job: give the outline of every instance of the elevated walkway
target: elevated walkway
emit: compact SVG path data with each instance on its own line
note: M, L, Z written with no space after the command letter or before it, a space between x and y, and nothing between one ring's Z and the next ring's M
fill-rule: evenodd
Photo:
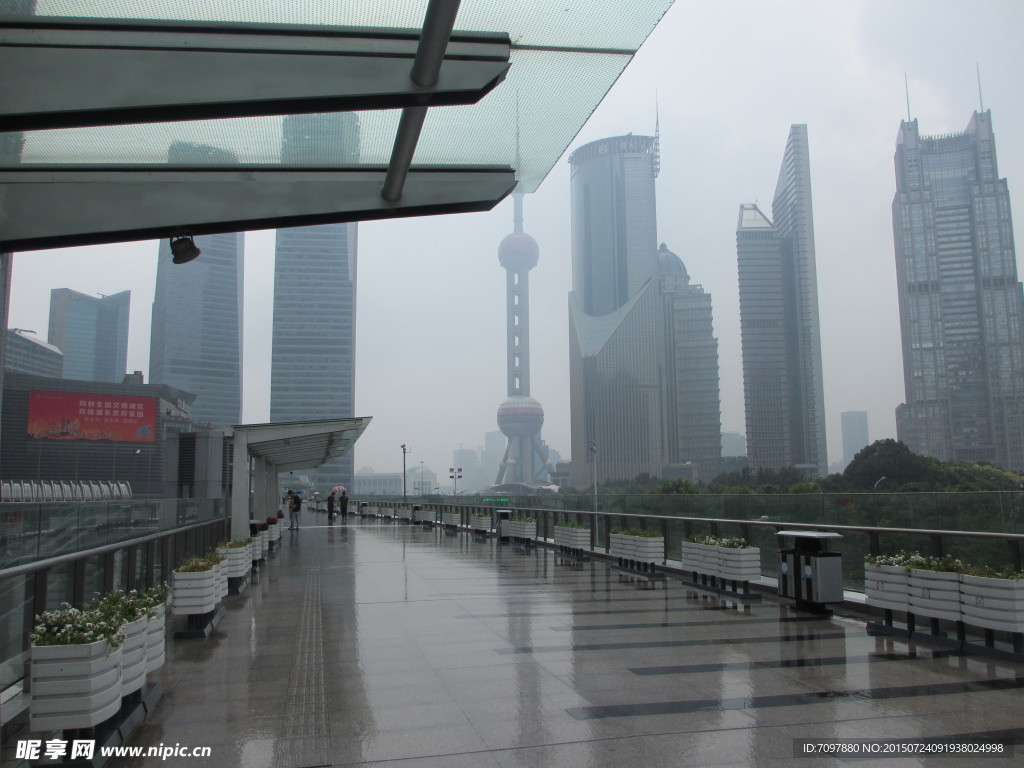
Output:
M862 618L838 615L829 619L796 612L772 597L749 606L683 586L671 576L665 589L650 591L620 579L600 558L575 566L557 564L555 553L541 546L524 550L434 528L357 518L326 527L323 514L306 513L299 532L285 531L281 549L246 593L226 599L227 615L209 640L169 641L167 663L157 676L165 691L162 703L130 742L134 746L211 747L210 758L115 758L110 767L210 765L252 768L370 765L422 767L789 765L802 748L797 740L873 739L897 746L976 742L1017 742L1016 753L1003 758L947 757L934 762L919 753L898 759L883 753L863 765L1017 766L1024 757L1024 725L1019 717L1024 664L952 656L940 650L867 635ZM850 755L796 761L806 766L846 764ZM12 744L4 744L4 768L11 765Z

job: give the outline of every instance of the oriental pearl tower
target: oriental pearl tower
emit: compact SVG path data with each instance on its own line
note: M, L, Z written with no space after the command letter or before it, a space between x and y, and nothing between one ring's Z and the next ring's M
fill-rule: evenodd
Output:
M497 486L512 483L533 486L545 484L549 479L548 452L539 435L545 416L541 404L530 395L529 312L529 271L538 263L539 249L535 239L523 232L522 215L523 193L515 193L514 198L514 232L503 239L499 247L499 262L506 271L507 321L507 398L497 409L497 424L509 440L496 481Z

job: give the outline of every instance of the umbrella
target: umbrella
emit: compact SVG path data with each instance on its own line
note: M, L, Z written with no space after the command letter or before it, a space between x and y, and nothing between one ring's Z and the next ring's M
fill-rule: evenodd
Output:
M331 492L346 492L346 487L341 485L337 485L337 486L332 487Z

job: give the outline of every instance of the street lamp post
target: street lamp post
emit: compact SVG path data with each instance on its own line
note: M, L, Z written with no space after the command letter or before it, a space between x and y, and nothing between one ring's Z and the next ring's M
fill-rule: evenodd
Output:
M452 467L449 471L450 471L450 479L454 480L453 487L453 495L457 495L457 480L462 477L462 471L463 471L461 467L457 468Z
M592 456L593 487L594 505L594 511L597 512L597 444L595 440L589 440L589 450Z
M424 461L421 459L420 464L421 473L420 471L420 479L418 491L420 496L426 495L426 487L424 483Z
M406 456L410 451L406 444L402 444L401 447L403 458L403 470L402 474L403 486L403 500L405 500L407 496L406 477Z

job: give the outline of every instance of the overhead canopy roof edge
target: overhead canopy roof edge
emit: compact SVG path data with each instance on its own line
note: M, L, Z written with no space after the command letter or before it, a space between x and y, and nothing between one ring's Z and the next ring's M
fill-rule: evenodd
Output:
M338 419L235 425L225 430L226 434L233 437L243 437L246 443L249 456L261 458L275 466L278 471L315 468L329 460L347 454L366 428L373 417L355 417Z

